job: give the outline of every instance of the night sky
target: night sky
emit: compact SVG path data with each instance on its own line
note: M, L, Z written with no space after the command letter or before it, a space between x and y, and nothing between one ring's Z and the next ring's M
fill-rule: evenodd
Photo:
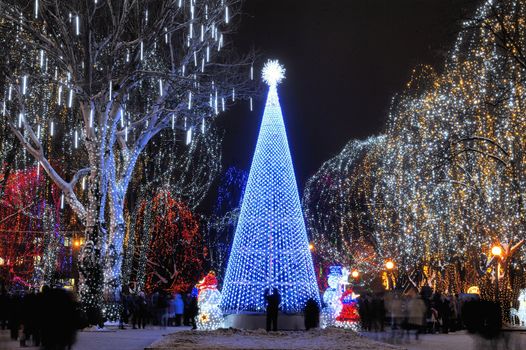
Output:
M254 46L261 54L261 61L254 73L259 77L262 63L268 58L278 58L286 67L286 80L278 87L299 187L301 193L306 181L325 161L337 154L350 139L367 137L383 131L391 99L408 82L413 68L419 64L430 64L439 69L458 32L460 20L469 15L474 0L246 0L238 35L234 39L234 43L242 53ZM263 109L263 100L255 103L254 112L250 113L246 103L219 117L219 124L225 131L223 164L225 169L232 165L249 170Z

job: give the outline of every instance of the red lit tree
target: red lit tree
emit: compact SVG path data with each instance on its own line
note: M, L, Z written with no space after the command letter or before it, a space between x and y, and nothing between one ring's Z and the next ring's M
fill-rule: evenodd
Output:
M35 167L24 170L12 171L4 182L3 195L0 201L0 256L0 278L10 284L13 280L25 285L29 285L34 274L34 268L41 263L43 257L45 244L44 233L53 229L55 202L46 200L43 198L53 198L54 191L53 187L47 187L44 175ZM44 192L50 191L49 196ZM0 178L5 177L0 173Z
M157 288L173 292L181 292L189 290L196 282L202 274L203 263L206 252L200 233L198 220L190 210L186 204L174 198L168 190L162 190L152 198L154 199L144 199L140 202L135 227L137 234L135 234L134 275L141 289L144 288L148 293Z

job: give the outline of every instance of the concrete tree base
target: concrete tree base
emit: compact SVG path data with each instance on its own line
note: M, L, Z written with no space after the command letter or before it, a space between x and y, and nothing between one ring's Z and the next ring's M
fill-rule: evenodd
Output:
M227 328L244 329L249 330L262 329L266 329L266 313L238 313L225 316L224 327ZM284 314L280 313L278 316L277 326L278 324L278 330L305 330L304 319L304 315L300 314Z

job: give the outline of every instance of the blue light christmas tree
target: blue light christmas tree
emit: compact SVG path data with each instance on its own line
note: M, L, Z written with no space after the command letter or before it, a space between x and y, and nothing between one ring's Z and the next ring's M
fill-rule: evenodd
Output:
M263 70L263 79L270 86L259 135L231 251L224 283L221 307L224 312L233 313L265 310L264 292L266 288L277 288L282 296L281 310L290 313L302 311L308 298L312 298L319 303L319 295L301 206L283 118L276 87L284 77L284 68L276 61L268 61Z

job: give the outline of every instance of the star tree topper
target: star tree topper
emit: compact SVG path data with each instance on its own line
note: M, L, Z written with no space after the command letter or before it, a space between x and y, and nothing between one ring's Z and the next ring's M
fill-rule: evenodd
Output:
M265 83L271 86L277 86L285 77L285 70L284 66L280 64L278 60L268 60L265 64L262 71L262 77Z

